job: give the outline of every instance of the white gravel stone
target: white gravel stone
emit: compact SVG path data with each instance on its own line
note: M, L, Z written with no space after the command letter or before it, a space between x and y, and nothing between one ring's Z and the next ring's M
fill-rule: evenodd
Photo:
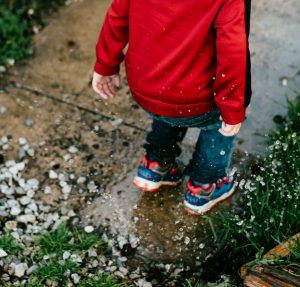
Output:
M74 146L70 146L68 149L68 152L74 154L78 152L79 151L77 147L73 145Z
M34 157L35 153L34 149L31 148L27 150L27 154L31 157Z
M74 210L69 210L67 214L68 217L72 217L76 216L76 212L75 214Z
M0 114L4 114L7 110L4 106L0 106Z
M22 210L18 207L16 206L14 207L12 207L10 213L11 215L16 216L20 214Z
M33 178L31 180L30 178L27 182L28 189L37 190L39 187L39 181L37 179Z
M27 269L26 274L29 275L35 271L38 267L37 265L33 265Z
M44 189L44 193L47 194L51 194L52 192L52 190L50 186L46 186Z
M5 251L5 249L4 251L1 247L0 249L0 258L5 257L8 255Z
M68 251L65 251L63 254L63 260L64 260L68 259L71 255L72 254Z
M16 231L12 231L14 232L11 232L12 237L16 239L17 240L21 239L20 238L20 236L18 232Z
M31 214L27 214L25 215L21 215L17 217L17 221L19 222L26 223L34 223L36 220L36 216Z
M22 137L20 137L18 141L20 145L24 145L28 143L27 142L26 138Z
M85 227L84 226L84 230L86 233L90 233L94 231L94 227L90 225Z
M8 207L13 208L11 207L19 206L19 202L18 201L14 199L9 199L11 200L7 200L7 203Z
M120 266L119 271L125 275L129 274L128 273L128 269L125 268L125 267L121 267Z
M11 230L15 229L16 227L17 229L17 222L13 220L9 221L8 220L5 224L6 229Z
M73 273L72 275L71 273L71 277L74 283L74 284L78 284L79 283L81 278L77 273Z
M88 250L88 256L91 257L97 257L97 253L96 250L91 248L91 249Z
M20 202L22 205L26 205L30 203L32 199L28 196L24 196L20 198Z
M57 179L58 177L58 175L55 171L51 170L49 172L49 178L52 179Z
M72 262L74 262L81 263L82 261L81 257L77 254L72 254L70 258Z
M66 186L65 184L62 188L62 193L65 194L69 194L71 192L72 188L71 186L66 184Z
M19 277L23 277L25 273L28 268L27 264L25 263L18 263L20 264L16 264L14 270L14 274L15 276L21 278Z

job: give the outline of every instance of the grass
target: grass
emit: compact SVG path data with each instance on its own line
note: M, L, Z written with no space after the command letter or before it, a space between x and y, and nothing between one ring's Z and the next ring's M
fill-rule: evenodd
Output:
M118 281L113 275L102 274L103 270L97 268L93 268L88 272L87 265L89 261L86 254L87 250L92 247L98 251L97 254L107 250L107 244L100 239L99 236L93 233L87 233L77 227L69 226L65 221L54 230L38 236L34 243L34 247L31 253L24 252L19 246L11 235L7 233L0 237L0 248L4 249L9 255L13 255L22 262L27 262L29 266L35 265L38 267L28 276L28 282L24 285L17 285L24 287L40 287L45 286L45 282L48 280L58 283L58 286L63 287L70 286L72 283L69 275L73 273L79 274L82 278L77 286L82 287L98 286L101 287L116 287L127 286L123 283L118 283ZM62 260L62 255L65 251L69 251L71 256L67 260ZM0 286L16 286L2 282L0 277ZM78 262L78 257L82 257L82 262ZM45 258L44 255L51 255ZM9 258L4 259L8 262ZM73 259L72 255L76 255ZM85 274L83 275L83 269Z
M45 1L37 0L2 0L0 3L0 65L5 65L10 59L17 60L29 56L31 53L31 37L35 30L39 29L45 25L45 17L57 9L61 4L65 3L65 0L49 0Z
M261 264L265 265L276 266L278 270L279 269L287 271L297 276L300 276L300 238L298 238L295 243L294 245L289 248L289 255L285 257L280 257L270 260L267 259L257 260L248 267L252 267L254 265L261 265Z
M93 287L97 286L102 287L117 287L126 286L126 285L118 283L116 279L112 276L106 276L100 275L94 278L89 278L82 281L79 285L79 287Z
M2 249L9 255L13 255L17 253L20 249L20 247L15 240L10 234L5 234L1 236L0 237L0 249Z
M222 256L226 255L227 261L236 261L241 264L251 260L256 257L259 258L267 251L290 237L298 232L300 227L300 163L300 95L295 102L289 102L289 111L286 120L277 127L276 131L269 134L270 143L269 147L270 153L261 163L260 168L260 173L240 183L243 195L244 210L240 214L235 214L229 211L223 210L209 216L214 235Z
M45 263L35 270L30 277L29 283L33 285L33 286L42 284L48 279L52 281L62 282L61 283L61 285L63 285L64 273L68 270L73 273L77 272L78 268L77 264L69 260L64 261L60 261L54 260L53 261L46 263Z
M67 229L66 223L62 223L56 230L49 232L42 235L39 240L40 251L40 255L43 255L53 253L60 255L65 251L74 251L78 250L79 251L86 250L97 243L98 247L103 247L104 249L107 245L103 242L101 242L95 234L89 234L83 231L79 231L75 226L72 230Z

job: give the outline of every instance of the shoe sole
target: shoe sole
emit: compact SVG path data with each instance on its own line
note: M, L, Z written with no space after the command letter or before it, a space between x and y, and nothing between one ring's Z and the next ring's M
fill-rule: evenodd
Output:
M181 182L181 178L179 181L175 182L165 182L167 181L155 182L149 181L136 176L133 181L133 185L134 185L138 188L146 192L155 192L159 190L161 186L176 186Z
M231 197L234 193L238 184L238 182L235 182L232 187L232 189L228 192L224 194L220 197L214 200L212 200L203 206L197 207L193 205L192 205L186 201L184 201L184 205L185 205L184 211L188 213L190 215L196 216L200 216L210 211L220 203L226 200Z

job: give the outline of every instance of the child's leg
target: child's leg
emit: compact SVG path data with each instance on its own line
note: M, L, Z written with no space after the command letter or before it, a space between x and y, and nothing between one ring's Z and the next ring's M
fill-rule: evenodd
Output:
M163 164L170 162L174 162L175 158L181 154L181 150L178 144L182 141L186 133L187 128L183 127L172 126L162 121L154 119L152 125L152 129L147 135L146 139L147 143L143 147L145 148L147 156L151 161L157 161Z
M221 126L217 124L202 130L199 137L193 157L188 166L186 172L190 177L187 183L184 198L185 209L189 214L198 215L208 212L210 210L220 202L231 196L234 192L236 185L236 183L233 176L228 176L228 168L230 163L235 136L223 136L218 130Z
M186 172L194 183L201 183L203 184L214 183L223 178L226 177L228 168L230 163L235 136L223 136L218 130L220 125L214 125L212 128L202 129L199 136L195 151L191 160L187 168Z
M187 128L172 126L160 120L153 119L152 129L148 134L146 138L147 143L143 145L146 151L146 156L144 156L138 168L137 173L132 184L145 191L152 192L158 190L160 187L165 185L172 186L179 184L182 177L182 171L175 161L176 157L180 154L181 150L178 143L182 141L187 130Z

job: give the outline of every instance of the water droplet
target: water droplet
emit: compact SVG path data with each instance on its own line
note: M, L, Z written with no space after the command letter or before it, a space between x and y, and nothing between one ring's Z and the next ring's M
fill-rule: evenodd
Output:
M222 74L222 78L225 78L226 75L224 74Z
M214 92L214 96L218 95L216 94L218 93Z
M215 81L216 79L215 75L212 79Z
M220 155L223 155L221 156L225 155L225 151L223 149L220 153Z

